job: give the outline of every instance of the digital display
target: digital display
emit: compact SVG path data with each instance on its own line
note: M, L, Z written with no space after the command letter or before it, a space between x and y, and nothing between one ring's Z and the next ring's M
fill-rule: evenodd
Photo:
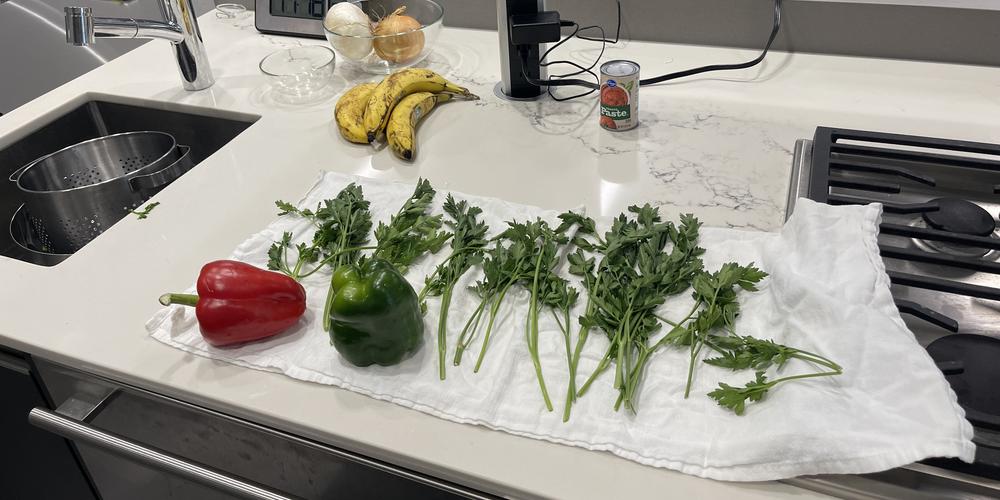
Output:
M308 19L322 19L325 13L325 4L328 0L270 0L270 11L271 15L275 16ZM330 5L337 0L329 0Z

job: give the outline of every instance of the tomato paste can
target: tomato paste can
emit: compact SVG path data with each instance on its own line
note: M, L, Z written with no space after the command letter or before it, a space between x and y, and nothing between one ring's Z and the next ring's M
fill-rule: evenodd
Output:
M639 73L641 69L637 63L626 60L613 60L600 65L600 125L605 129L617 131L630 130L638 125L638 95L640 83Z

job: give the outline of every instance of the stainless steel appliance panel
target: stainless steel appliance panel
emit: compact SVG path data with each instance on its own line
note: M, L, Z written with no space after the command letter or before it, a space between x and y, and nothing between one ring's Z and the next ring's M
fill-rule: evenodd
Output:
M140 498L149 499L202 498L214 499L245 498L359 499L416 498L427 499L490 498L477 492L369 458L291 435L140 389L99 378L56 364L39 362L41 377L59 409L55 412L33 410L30 420L37 425L73 439L102 497L107 500ZM224 482L243 484L227 492L207 485L220 484ZM240 488L258 488L265 493L239 495ZM205 472L216 475L216 479L201 477ZM149 454L162 454L161 458L149 458Z

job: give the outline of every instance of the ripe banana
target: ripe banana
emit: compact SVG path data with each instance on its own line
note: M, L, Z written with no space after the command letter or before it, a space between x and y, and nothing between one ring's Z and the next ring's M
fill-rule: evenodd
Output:
M412 160L415 152L415 132L418 124L437 104L451 99L454 95L447 93L416 92L404 97L394 108L390 115L386 129L386 138L389 146L396 155L405 160Z
M408 68L396 72L386 78L375 88L370 97L364 112L364 124L367 142L372 142L384 131L389 120L392 109L405 97L416 92L432 92L436 93L445 92L459 95L473 99L479 99L467 89L450 82L433 71L426 69Z
M345 139L351 142L364 144L369 143L364 126L364 114L369 98L378 83L363 83L352 88L345 92L337 102L335 109L335 119L341 134Z

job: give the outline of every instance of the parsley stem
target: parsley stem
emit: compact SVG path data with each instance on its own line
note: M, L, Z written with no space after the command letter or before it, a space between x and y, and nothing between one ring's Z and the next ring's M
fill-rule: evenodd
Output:
M297 280L296 273L291 271L289 267L288 258L288 245L283 246L282 253L282 270L284 273ZM302 261L300 256L299 261L296 265L297 270Z
M437 267L430 275L425 278L425 285L418 294L418 302L423 302L431 288L428 284L435 280L440 273L441 267ZM445 264L450 258L445 260Z
M695 347L696 341L693 336L690 343L690 351L689 364L684 395L684 397L686 400L689 396L693 378L693 373L695 362L696 353L695 352Z
M481 367L484 359L491 335L495 320L507 292L513 285L514 282L513 280L503 287L492 303L490 309L490 316L484 338L480 353L474 368L474 373L477 373Z
M686 400L689 396L693 380L694 367L697 357L707 338L708 332L699 328L693 330L691 342L691 354L687 380L684 397ZM712 297L708 304L705 314L710 318L713 313L715 308L719 293L721 289L717 286L714 290ZM696 301L695 308L699 305ZM698 344L697 348L694 344Z
M577 393L578 398L583 396L591 385L601 373L602 373L607 369L610 364L615 343L612 342L604 356L590 377L586 380L584 384Z
M560 318L557 312L554 308L548 308L552 316L560 330L560 332L565 334L568 330L563 326L563 322Z
M792 356L805 361L815 363L826 367L836 371L842 371L842 367L838 364L829 359L817 354L795 348L795 352Z
M572 342L569 329L570 325L569 308L563 310L566 328L563 331L565 344L568 373L567 396L566 406L564 408L564 423L568 418L568 411L575 397L575 375L573 367L573 355ZM559 320L558 316L556 316L557 323Z
M488 297L482 299L477 307L467 321L461 332L456 346L456 350L453 362L454 366L458 366L465 351L471 343L478 329L479 323L488 301Z
M625 397L628 410L629 408L634 414L636 413L635 406L632 402L634 397L635 391L642 376L642 373L650 355L653 353L653 349L643 349L640 353L636 364L630 377L626 388Z
M766 383L769 387L773 387L779 383L793 380L809 378L840 375L843 373L842 370L831 370L833 371L818 372L784 377L772 380Z
M577 341L570 365L570 383L568 389L567 398L564 410L563 421L566 422L569 420L572 406L578 397L575 383L579 360L581 356L584 344L585 344L589 335L589 327L581 325L577 335Z
M439 376L441 380L445 380L446 374L446 361L445 363L447 348L447 322L448 312L454 284L452 283L447 286L443 292L438 325L438 346L439 368Z
M630 348L629 327L632 316L632 303L630 299L624 315L624 320L619 329L620 334L617 337L617 353L616 372L614 382L614 387L620 389L623 385L627 369L626 358L627 352Z
M355 247L343 249L335 252L322 260L311 270L303 274L299 275L298 279L300 280L310 276L324 267L328 263L346 253L375 249L375 246L362 246L358 247ZM298 269L297 265L296 269Z
M537 378L547 410L551 412L553 408L544 380L538 349L538 339L539 335L538 326L538 310L539 304L538 293L542 259L545 254L544 247L538 250L538 256L534 268L530 298L529 316L529 326L526 330L529 349Z
M576 386L576 376L580 357L581 357L583 348L589 336L590 327L583 324L581 324L577 334L577 343L570 362L570 381L563 417L563 423L569 420L572 406L578 397ZM585 317L589 317L594 312L595 304L591 298L593 293L588 293L588 299L584 315ZM593 290L593 285L586 279L585 284L588 291ZM599 283L599 277L594 281Z
M431 288L426 284L428 284L435 280L441 273L445 266L455 258L466 252L481 250L481 247L466 247L454 251L436 267L434 271L425 280L425 286L423 287L418 295L418 302L422 302ZM454 277L453 282L457 282L461 275Z
M660 321L671 326L672 327L676 327L683 323L684 320L681 321L681 323L677 323L657 314L654 313L651 315Z
M673 326L673 330L679 328L692 318L700 306L700 302L696 302L687 315L683 319L676 323L671 322L657 315L653 315L657 318ZM670 336L668 331L668 334L661 337L659 341L651 348L654 350L660 348L663 344L667 342Z

